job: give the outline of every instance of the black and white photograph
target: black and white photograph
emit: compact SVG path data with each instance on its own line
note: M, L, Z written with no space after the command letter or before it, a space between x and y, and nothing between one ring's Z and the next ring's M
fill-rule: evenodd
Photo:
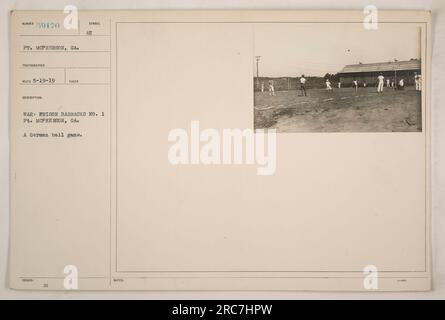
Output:
M254 29L254 39L255 45L253 61L254 69L254 129L275 129L279 132L289 133L298 132L422 132L422 92L424 88L422 76L421 43L421 31L418 25L406 23L379 23L377 29L367 30L362 23L305 23L301 24L284 23L280 24L255 24Z

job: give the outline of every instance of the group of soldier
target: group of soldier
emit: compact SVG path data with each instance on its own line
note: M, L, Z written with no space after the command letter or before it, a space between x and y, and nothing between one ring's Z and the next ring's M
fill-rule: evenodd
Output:
M384 76L381 73L377 78L377 93L383 93L386 82L386 88L392 88L395 90L404 90L405 86L405 78L400 78L396 84L394 79L387 78L386 81ZM307 80L303 74L299 79L299 84L302 96L307 96L307 92L306 87ZM416 72L414 75L415 91L422 91L422 76ZM268 80L268 91L270 96L275 96L274 80ZM333 91L332 84L330 80L326 79L325 85L327 91ZM352 82L352 86L357 92L360 86L358 80L354 79ZM261 85L261 92L265 92L264 81ZM338 88L341 89L343 84L339 80L338 84ZM367 83L364 81L362 85L364 89L367 87Z

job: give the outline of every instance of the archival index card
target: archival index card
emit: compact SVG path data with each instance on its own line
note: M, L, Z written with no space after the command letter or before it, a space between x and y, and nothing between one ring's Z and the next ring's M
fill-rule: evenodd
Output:
M67 14L62 11L11 11L11 225L10 286L15 289L34 290L309 290L404 291L430 290L431 283L430 234L430 14L426 12L378 12L378 21L368 21L362 12L234 11L71 11Z

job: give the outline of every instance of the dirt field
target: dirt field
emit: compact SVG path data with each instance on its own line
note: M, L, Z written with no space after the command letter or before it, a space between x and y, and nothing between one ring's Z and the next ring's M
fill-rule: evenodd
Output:
M403 92L385 88L384 93L378 94L376 88L360 88L357 93L353 88L334 89L332 93L322 89L308 89L308 97L300 96L301 92L297 90L276 92L276 96L271 97L268 92L255 92L255 129L266 128L273 128L280 132L422 132L421 93L416 91L413 87L408 87Z

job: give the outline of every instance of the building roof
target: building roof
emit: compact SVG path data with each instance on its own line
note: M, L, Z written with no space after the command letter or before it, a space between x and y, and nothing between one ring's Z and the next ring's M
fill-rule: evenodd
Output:
M374 72L397 71L421 70L421 60L415 59L416 60L391 62L377 63L361 64L349 65L345 66L340 73L351 73Z

